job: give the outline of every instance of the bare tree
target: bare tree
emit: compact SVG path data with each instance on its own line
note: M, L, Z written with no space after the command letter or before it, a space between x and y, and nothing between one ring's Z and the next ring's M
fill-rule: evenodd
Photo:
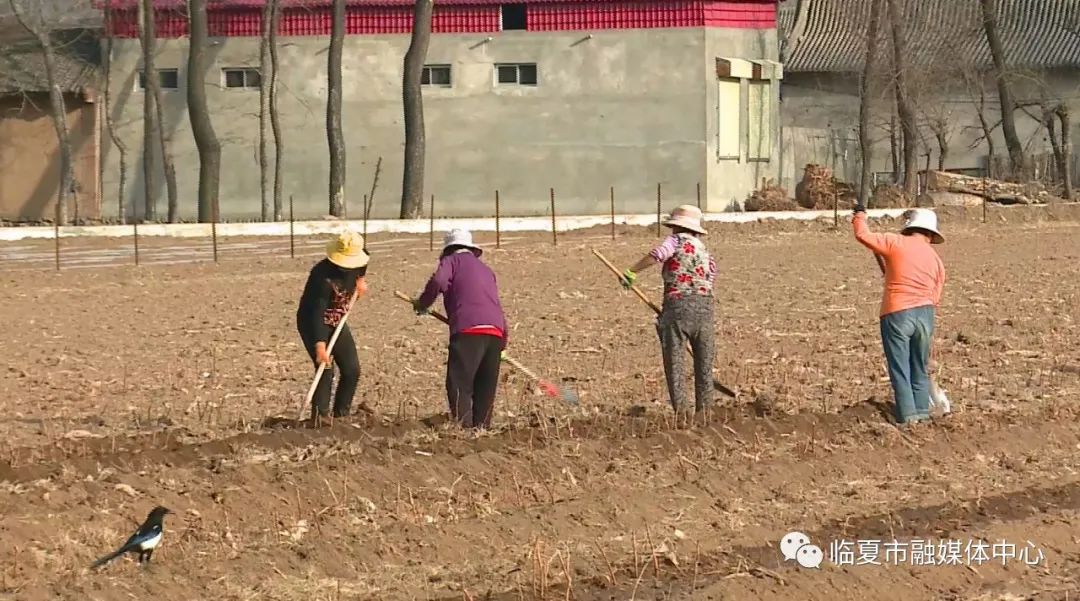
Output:
M268 43L270 54L270 68L269 107L271 126L275 144L274 163L273 201L274 207L274 219L279 222L283 217L282 176L284 150L285 146L278 107L278 71L279 63L277 39L280 23L281 9L279 0L268 0L268 4L272 6L270 31Z
M345 30L346 0L334 0L331 36L328 55L328 93L326 119L330 166L329 180L329 211L332 216L341 217L345 215L344 187L346 182L346 149L342 129L342 56Z
M57 196L56 221L60 224L66 224L68 220L68 203L71 202L74 213L78 216L78 209L74 194L76 184L73 163L73 154L66 117L67 112L63 93L57 78L57 64L52 35L53 28L48 10L53 7L40 0L9 0L11 8L18 22L36 41L42 55L49 98L49 113L57 137L59 149L61 178Z
M915 114L913 109L908 86L908 51L903 29L902 12L899 4L902 0L885 0L888 8L893 51L894 83L903 144L902 152L903 158L903 187L906 193L913 195L916 191L917 179L916 175L917 171L916 156L917 145L916 138L918 134Z
M993 132L996 126L991 126L987 113L987 102L985 84L985 79L975 66L962 71L962 76L969 96L975 104L976 111L982 133L982 139L986 142L988 155L987 162L989 176L994 177L993 168L996 158L995 143L993 137ZM979 143L977 138L971 147L973 148Z
M273 2L267 1L264 5L261 17L260 48L259 93L260 98L258 156L260 172L261 220L265 222L271 220L271 175L269 167L268 149L269 143L269 89L271 80L270 39L272 23L272 15L274 8Z
M434 0L417 0L414 4L414 20L410 45L404 59L403 96L405 140L403 180L400 214L402 219L419 217L423 204L424 169L426 146L422 92L422 75L431 35Z
M1056 108L1056 114L1059 119L1062 133L1061 137L1062 155L1059 165L1059 169L1061 173L1064 187L1064 195L1067 200L1071 201L1073 197L1072 168L1071 117L1068 106L1064 101Z
M221 147L212 125L206 97L206 76L209 64L207 58L208 23L207 18L207 0L188 0L190 35L187 92L189 115L193 134L199 155L198 216L200 222L219 222L219 192Z
M155 65L156 43L156 16L152 0L139 0L140 39L143 57L144 105L144 175L146 198L146 220L155 220L157 214L154 200L156 179L151 175L154 168L154 138L156 134L163 167L166 185L168 205L168 221L173 224L179 220L178 196L175 169L164 128L163 111L163 101L159 76Z
M879 58L878 47L881 10L881 0L871 0L870 19L867 37L863 72L860 86L859 141L862 158L862 165L858 198L865 207L870 201L873 171L873 144L870 131L874 98L872 88L873 83L878 74L878 62Z
M127 156L128 149L126 144L118 134L113 114L111 86L112 69L111 71L113 49L112 4L111 0L104 9L105 29L105 44L103 60L103 74L104 82L103 101L106 124L111 142L118 150L119 174L117 205L119 222L122 224L126 222L126 195L127 173L128 169Z
M980 0L984 28L994 64L1000 104L1002 129L1009 155L1011 167L1014 174L1023 173L1025 163L1023 146L1016 129L1015 114L1017 107L1008 76L1004 46L999 34L997 16L996 0Z

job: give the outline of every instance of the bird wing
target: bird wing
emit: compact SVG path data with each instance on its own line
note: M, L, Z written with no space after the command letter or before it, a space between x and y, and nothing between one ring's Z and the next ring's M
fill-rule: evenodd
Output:
M141 549L144 544L149 543L151 547L155 547L160 540L162 533L162 529L160 525L155 525L148 527L144 525L128 538L126 542L118 549L114 552L100 558L93 563L91 567L99 567L127 552Z

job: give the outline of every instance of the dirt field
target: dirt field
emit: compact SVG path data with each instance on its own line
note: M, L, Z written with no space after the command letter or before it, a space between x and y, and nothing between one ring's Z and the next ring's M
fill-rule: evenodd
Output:
M18 243L35 259L0 262L3 372L0 395L0 599L318 600L371 599L555 600L700 599L1080 599L1080 541L1074 531L1080 507L1080 210L996 210L983 225L978 212L942 214L948 243L940 248L950 276L936 340L937 378L955 404L954 416L901 435L882 415L889 393L876 326L881 277L870 254L828 224L779 223L714 227L709 243L719 262L716 378L741 392L736 401L722 397L710 423L684 431L671 428L652 316L588 251L594 246L620 265L628 264L655 242L654 230L626 229L612 242L604 229L562 234L555 249L548 234L515 234L505 249L484 255L497 271L513 330L510 351L525 364L576 389L583 403L576 409L538 395L520 375L507 372L498 398L495 432L472 438L443 424L445 326L413 314L392 292L415 294L436 263L426 238L375 237L368 295L351 318L364 369L357 401L374 413L318 431L292 427L311 374L294 328L295 303L319 244L304 240L297 260L288 259L288 240L277 240L280 253L243 254L274 242L228 240L220 263L154 264L189 252L208 259L205 242L145 240L142 265L50 270L51 241ZM976 540L1015 543L1018 558L962 565L836 565L830 558L816 571L783 561L777 542L791 529L805 533L827 553L833 540ZM164 542L145 574L127 558L92 573L85 566L123 541L156 503L170 507ZM124 256L118 240L63 241L67 256ZM645 291L659 301L658 274L641 276Z

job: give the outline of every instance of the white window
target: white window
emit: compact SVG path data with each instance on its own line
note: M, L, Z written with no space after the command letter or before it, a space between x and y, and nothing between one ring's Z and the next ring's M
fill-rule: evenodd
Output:
M517 64L496 64L496 80L499 85L509 85L536 86L538 82L538 76L537 65L534 63L521 63Z
M240 89L258 89L261 84L261 76L259 70L254 68L226 68L222 70L223 87L227 88Z
M741 79L720 77L717 82L717 159L722 160L739 160L741 156L740 139L740 133L741 117L743 113Z
M771 152L773 144L772 104L772 82L768 80L750 80L748 88L748 160L767 161L771 159Z
M421 84L425 86L440 87L451 87L451 65L424 65L422 73Z
M179 83L178 69L173 68L169 69L157 69L159 87L164 90L174 89L178 89ZM137 88L144 91L146 87L146 80L145 71L140 69L138 76Z

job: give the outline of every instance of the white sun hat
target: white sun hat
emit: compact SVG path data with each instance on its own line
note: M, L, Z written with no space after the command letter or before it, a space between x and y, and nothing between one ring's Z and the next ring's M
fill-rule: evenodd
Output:
M931 210L923 208L918 208L909 210L904 213L905 221L901 232L904 233L911 229L916 229L923 230L931 234L931 242L934 244L940 244L944 242L944 236L938 231L938 219L936 213Z
M482 254L483 250L473 242L473 238L470 231L463 229L453 229L444 236L443 250L452 246L457 246L467 248Z
M703 215L701 210L697 207L693 205L680 205L673 210L667 220L663 221L663 225L670 227L680 227L701 234L707 234L707 232L702 226L702 221Z

